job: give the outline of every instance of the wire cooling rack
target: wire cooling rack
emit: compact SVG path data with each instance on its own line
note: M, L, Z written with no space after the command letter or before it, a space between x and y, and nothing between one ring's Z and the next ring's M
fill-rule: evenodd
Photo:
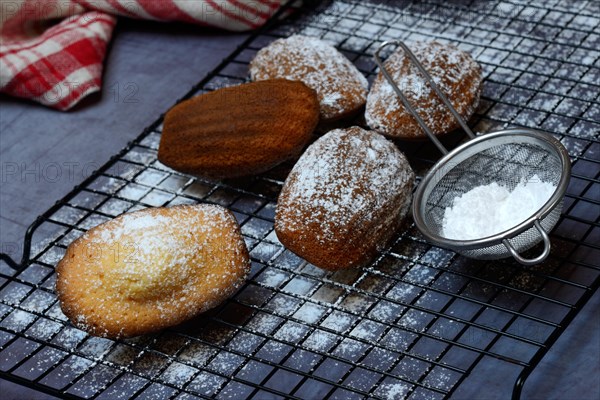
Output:
M485 87L482 102L471 124L483 132L518 125L543 129L556 135L569 150L574 165L563 214L552 235L553 250L546 263L526 269L511 261L473 261L426 243L409 220L392 243L369 267L326 274L280 246L272 227L276 199L291 163L251 179L217 183L193 178L168 169L156 160L161 118L87 180L33 223L25 238L25 255L19 265L3 254L0 266L0 369L2 377L63 397L112 398L392 398L429 399L448 398L484 365L510 370L515 380L513 396L518 398L525 379L600 284L599 210L600 51L598 4L590 1L474 1L467 5L441 1L404 2L396 6L355 1L333 1L305 10L254 34L186 96L246 81L249 62L259 49L278 38L298 32L331 41L372 80L376 71L371 55L381 41L392 38L449 41L470 52L484 67ZM252 274L246 285L227 302L198 319L154 335L116 341L93 337L71 326L61 312L54 293L54 268L68 244L83 232L122 213L146 207L210 201L230 208L238 218L252 258ZM430 144L400 144L420 176L439 156ZM444 139L452 146L465 139L459 132Z

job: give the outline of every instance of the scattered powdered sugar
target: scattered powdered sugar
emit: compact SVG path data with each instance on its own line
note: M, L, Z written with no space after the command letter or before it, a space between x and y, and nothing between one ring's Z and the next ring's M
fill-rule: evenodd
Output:
M355 322L355 318L350 314L344 313L340 311L333 311L320 325L323 327L331 329L339 332L343 332L351 326Z
M285 280L289 278L290 275L276 269L267 269L255 280L269 287L279 287Z
M9 328L14 331L22 331L30 324L36 319L35 315L21 310L15 309L3 322L4 326Z
M331 45L317 38L299 35L294 35L285 39L279 39L259 51L250 66L250 74L253 81L277 78L281 78L300 81L316 91L321 108L321 115L326 119L333 119L338 118L362 106L366 101L368 85L368 81L356 67L347 58Z
M411 386L405 383L397 381L393 383L383 383L377 390L377 394L385 399L390 400L394 400L402 398L406 395L409 390L410 390Z
M528 180L524 179L511 191L495 182L488 185L477 186L461 196L454 199L452 207L446 208L443 220L443 233L446 238L461 240L478 239L494 235L514 227L529 218L547 202L555 191L556 186L548 182L542 182L539 176L535 175Z
M307 302L294 314L294 318L302 321L308 323L315 323L319 321L322 316L326 311L325 308L316 304Z
M160 215L151 215L147 213L133 213L122 215L119 220L115 220L114 226L109 229L102 230L99 237L104 242L121 240L124 234L130 235L134 231L143 235L151 229L159 228L170 222L170 219ZM144 235L147 236L153 236L151 235Z
M333 334L320 330L316 330L308 336L305 340L303 345L308 348L317 351L327 351L335 344L337 337Z
M277 339L294 344L302 339L306 334L309 328L307 326L296 323L292 321L288 321L280 328L274 336Z
M162 380L171 384L179 387L183 387L198 371L197 369L187 365L178 362L174 362L162 373L161 378Z

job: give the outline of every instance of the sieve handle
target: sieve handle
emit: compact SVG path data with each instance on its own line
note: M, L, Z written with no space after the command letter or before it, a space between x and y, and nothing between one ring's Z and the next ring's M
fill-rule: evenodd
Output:
M416 120L419 125L425 132L429 138L445 156L448 151L435 135L416 111L405 96L400 88L396 84L386 68L380 57L380 53L383 48L392 45L396 45L400 47L411 62L415 65L437 95L449 110L460 125L471 139L476 137L466 122L453 106L445 94L441 91L428 72L405 43L399 40L390 40L382 43L377 49L374 54L374 58L382 73L386 79L390 84L404 106Z
M539 220L535 220L534 225L541 235L543 239L544 243L544 249L541 255L533 259L527 259L522 257L514 248L507 239L503 239L502 243L506 246L509 251L516 261L523 265L529 266L538 264L546 259L550 252L551 242L550 244L550 239L547 233L540 224Z

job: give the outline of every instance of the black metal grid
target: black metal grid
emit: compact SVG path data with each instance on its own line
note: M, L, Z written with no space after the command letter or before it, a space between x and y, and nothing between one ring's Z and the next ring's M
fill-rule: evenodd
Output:
M599 208L600 57L598 27L599 4L591 1L473 1L464 5L439 0L395 5L349 1L327 2L254 34L185 97L247 80L247 64L258 50L275 39L299 32L332 41L372 80L376 69L370 55L382 40L395 38L449 41L472 53L485 69L484 97L471 125L484 132L517 125L544 129L556 135L569 150L574 164L563 215L552 235L553 251L545 264L523 269L511 260L487 262L469 260L428 244L408 220L396 239L372 265L355 271L324 273L281 247L272 228L276 197L291 163L255 178L217 183L193 178L168 169L156 160L161 118L132 143L31 225L26 235L24 256L20 266L3 254L0 269L0 376L64 397L111 398L335 398L449 398L479 365L490 363L510 369L516 379L513 395L518 398L524 380L600 285ZM60 311L54 293L54 267L69 243L84 231L123 212L153 206L200 202L218 203L233 210L240 223L253 260L250 280L232 299L197 320L154 335L118 341L92 337L72 327ZM399 143L420 176L438 157L432 145ZM465 139L459 132L444 139L450 147Z

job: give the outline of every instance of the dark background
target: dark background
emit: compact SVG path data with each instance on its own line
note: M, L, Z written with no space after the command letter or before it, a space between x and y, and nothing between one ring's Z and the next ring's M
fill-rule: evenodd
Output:
M102 92L90 96L73 110L66 112L54 111L30 102L0 96L0 163L3 167L0 194L0 243L3 252L9 252L15 259L20 257L23 236L29 224L132 139L199 81L246 38L247 34L232 34L179 24L163 24L120 19L106 59ZM597 399L600 395L600 377L598 373L600 357L600 292L596 294L532 374L524 388L523 399ZM494 370L476 370L477 379L469 380L470 386L457 391L455 398L506 398L515 382L498 380ZM0 391L2 399L45 399L50 397L0 379ZM4 166L16 164L20 171L15 175L5 174ZM57 167L62 175L57 176Z

